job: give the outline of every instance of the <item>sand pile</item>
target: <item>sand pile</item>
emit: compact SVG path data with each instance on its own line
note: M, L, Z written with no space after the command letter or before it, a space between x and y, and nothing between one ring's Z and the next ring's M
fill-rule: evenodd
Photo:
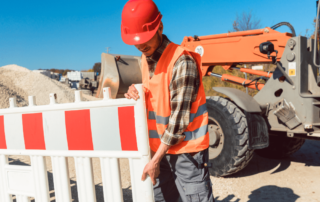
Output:
M0 68L0 108L9 108L9 97L16 97L17 101L17 104L19 107L28 105L28 96L32 95L36 97L36 105L45 105L49 104L49 93L57 93L57 103L67 103L74 102L74 90L65 85L42 74L31 71L26 68L16 65L7 65ZM83 95L84 100L96 100L98 99L91 96Z

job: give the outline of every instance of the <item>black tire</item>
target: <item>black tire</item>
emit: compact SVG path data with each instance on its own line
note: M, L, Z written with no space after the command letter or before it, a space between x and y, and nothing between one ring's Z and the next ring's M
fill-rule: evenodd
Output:
M207 97L207 105L209 117L209 128L214 119L220 126L223 133L224 137L223 147L220 154L214 158L210 157L210 151L213 152L215 148L210 144L209 151L209 158L212 165L210 169L210 174L214 176L225 176L233 174L241 170L246 167L253 156L253 150L249 150L249 137L247 120L245 115L235 104L228 100L224 98L217 96L212 97ZM210 133L211 138L213 133Z
M274 134L269 135L269 147L263 149L255 150L258 155L263 157L276 159L283 158L287 157L296 152L301 148L305 141L304 139L292 138L286 136L286 133L280 132L269 132Z

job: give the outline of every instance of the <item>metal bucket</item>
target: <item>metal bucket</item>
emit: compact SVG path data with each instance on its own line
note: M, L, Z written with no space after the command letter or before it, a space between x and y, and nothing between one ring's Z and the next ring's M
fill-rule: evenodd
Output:
M103 98L103 88L110 87L111 91L111 98L124 98L124 93L128 92L129 85L142 83L141 66L141 57L136 56L122 55L118 55L112 54L102 53L101 58L101 73L99 81L99 85L98 90L96 96L98 98Z

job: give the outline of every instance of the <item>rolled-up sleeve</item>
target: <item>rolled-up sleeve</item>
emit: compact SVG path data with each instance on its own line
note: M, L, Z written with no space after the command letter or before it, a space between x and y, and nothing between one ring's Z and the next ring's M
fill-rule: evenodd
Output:
M161 137L161 142L167 145L173 146L182 142L185 138L184 132L189 124L190 118L190 112L192 103L196 100L198 90L200 81L196 63L194 59L190 55L186 54L182 54L177 61L174 66L172 74L172 78L169 86L170 94L170 98L171 114L169 118L169 122L167 127L164 133Z

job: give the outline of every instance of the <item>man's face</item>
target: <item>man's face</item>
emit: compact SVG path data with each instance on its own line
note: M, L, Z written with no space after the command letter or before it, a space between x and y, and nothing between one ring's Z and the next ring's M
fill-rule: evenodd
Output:
M162 31L163 27L162 22L158 30L154 36L148 41L142 44L136 45L135 46L138 50L142 52L145 56L151 56L155 51L161 44L162 38Z

